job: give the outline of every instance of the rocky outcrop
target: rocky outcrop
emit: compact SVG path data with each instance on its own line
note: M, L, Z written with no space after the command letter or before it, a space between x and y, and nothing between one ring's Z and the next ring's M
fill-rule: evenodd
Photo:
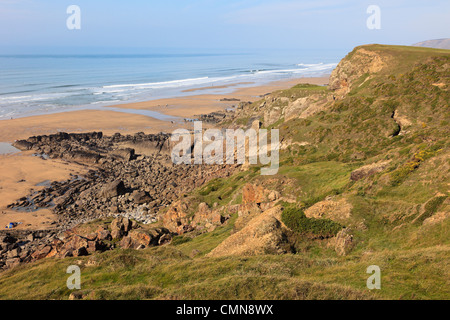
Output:
M231 256L233 255L240 256L266 254L279 254L286 253L288 245L287 240L287 230L281 221L281 207L278 206L265 211L254 218L241 230L233 234L225 240L217 247L206 256L213 257Z
M332 220L336 222L346 222L351 216L352 205L344 198L338 200L328 199L318 202L305 210L304 212L307 218L324 219L328 219Z
M147 135L141 133L125 136L118 134L108 137L101 133L71 134L61 133L56 135L32 137L23 141L23 145L29 146L38 154L43 154L51 158L63 158L69 161L84 162L92 169L81 176L74 176L66 181L49 183L48 187L35 191L8 206L8 208L32 211L41 208L49 208L58 214L59 220L56 225L57 229L67 230L80 223L109 216L123 216L147 224L157 222L159 211L167 207L180 197L212 179L229 176L237 169L238 165L174 165L169 155L170 141L167 134ZM140 150L147 151L151 155L136 154L134 149L126 145L139 146ZM83 155L84 160L72 157L74 154ZM93 155L93 161L88 160L88 154Z
M343 59L339 63L335 69L331 73L329 84L329 89L333 90L336 96L342 96L347 94L353 87L355 81L365 74L372 74L380 72L386 65L386 63L389 58L387 54L380 55L376 52L371 50L369 45L364 47L357 47Z
M15 141L12 145L16 148L22 151L26 151L31 150L31 149L33 146L33 144L27 141L23 140L17 140L19 141Z
M107 184L102 187L101 192L101 196L106 199L111 199L109 198L117 197L123 194L127 191L126 190L125 186L123 182L124 181L118 180L115 181Z
M27 230L10 230L6 231L0 230L0 269L12 268L24 262L30 262L49 255L52 250L52 246L51 245L56 236L55 231L43 230L37 230L33 231Z
M289 102L288 106L284 110L284 122L288 121L292 119L298 118L303 119L308 117L323 110L326 106L329 101L326 95L321 95L315 94L317 95L312 95L305 97L300 98L291 102Z
M192 227L190 226L191 218L188 212L188 206L185 202L181 201L177 201L172 205L169 208L166 212L162 214L161 219L164 226L170 230L179 234L182 234L186 232L192 231Z
M77 228L71 229L60 233L45 231L38 231L14 230L7 233L0 232L0 269L7 269L15 267L23 263L32 262L46 258L54 257L59 258L88 256L97 252L102 252L108 250L112 250L118 247L126 249L143 249L147 247L161 245L172 242L172 234L167 228L156 227L142 228L135 221L122 217L117 217L108 226L102 225L98 226L96 230L92 232Z
M209 232L214 230L218 226L224 224L230 217L229 215L223 216L220 209L213 209L209 207L206 203L199 203L198 209L193 218L191 224L193 228L200 229L205 229Z
M180 235L195 230L203 231L204 230L211 232L218 226L223 225L230 218L229 214L222 214L224 208L218 208L212 209L205 203L200 203L197 210L192 215L188 211L188 204L179 200L171 206L162 216L161 219L165 228Z
M164 228L152 228L144 230L133 230L126 236L121 240L119 244L121 248L128 249L143 249L149 246L155 246L164 244L170 242L172 238L171 233L168 229Z
M270 190L265 188L261 185L251 184L245 184L242 190L242 204L238 208L238 218L235 223L235 229L239 230L247 224L253 217L274 206L276 200L280 199L281 195L278 191Z
M341 230L331 242L334 247L335 251L338 255L343 256L347 255L353 248L354 246L353 235L351 234L351 230L345 228Z

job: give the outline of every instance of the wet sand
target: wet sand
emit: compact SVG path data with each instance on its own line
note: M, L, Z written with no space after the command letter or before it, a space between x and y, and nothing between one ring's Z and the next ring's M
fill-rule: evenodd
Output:
M59 132L80 132L101 131L108 135L118 132L125 134L129 134L142 131L148 133L157 133L175 127L169 122L155 119L147 116L113 111L106 109L104 111L90 110L73 111L60 113L5 120L0 121L0 142L13 142L16 140L25 139L33 135L53 134Z
M15 228L18 229L27 229L31 228L38 229L48 228L56 218L50 209L44 209L34 212L20 212L13 210L6 209L7 205L30 193L31 190L38 190L44 188L44 186L36 186L45 181L62 181L70 178L70 174L77 175L81 175L89 169L84 166L78 165L60 160L44 160L36 156L32 156L33 152L29 151L7 155L0 155L0 229L5 229L6 224L10 222L23 222Z

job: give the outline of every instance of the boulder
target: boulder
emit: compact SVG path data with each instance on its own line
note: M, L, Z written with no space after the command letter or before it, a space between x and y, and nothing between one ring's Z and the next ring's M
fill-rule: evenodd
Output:
M96 232L98 241L99 240L105 240L109 241L113 239L112 238L110 231L106 228L101 226L101 227L98 228Z
M52 250L52 247L49 245L42 245L38 247L31 255L32 260L39 260L45 258L49 255Z
M132 194L133 199L134 203L139 204L143 204L151 202L153 200L147 192L135 190Z
M135 150L131 148L126 148L122 149L117 149L111 152L111 155L116 158L119 158L126 161L129 161L133 159L135 155Z
M286 234L287 230L281 222L281 207L277 206L262 213L254 218L241 230L233 234L226 239L207 255L210 257L233 256L268 254L279 254L286 253L287 243L287 238Z
M223 224L225 221L225 217L222 217L222 216L218 210L214 210L209 208L209 206L205 203L200 203L197 211L194 216L192 220L191 225L195 228L199 226L210 224L210 225L215 226Z
M187 204L181 201L177 201L171 205L167 211L162 215L161 219L163 223L163 226L173 232L180 234L187 232L193 228L190 225L190 221Z
M126 234L128 232L133 228L133 222L129 219L125 217L120 217L116 218L112 221L110 226L111 228L111 234L114 233L116 233L122 231L122 233Z
M5 264L7 268L11 268L10 269L15 267L19 265L21 262L20 258L16 257L15 258L11 258L6 260Z
M115 197L122 195L126 193L126 189L124 184L122 180L117 180L115 181L107 184L102 187L101 191L101 195L102 197L107 199Z
M9 251L8 250L7 257L8 258L13 258L18 257L21 252L21 251L20 247L16 247L16 248Z
M134 249L145 248L151 246L156 246L171 240L170 231L165 228L152 228L147 230L133 230L125 237L119 243L120 247L127 249Z

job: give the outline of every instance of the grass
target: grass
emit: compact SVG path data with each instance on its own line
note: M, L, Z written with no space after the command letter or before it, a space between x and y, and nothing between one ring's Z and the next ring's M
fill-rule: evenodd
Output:
M211 258L206 255L233 233L236 214L226 224L208 233L177 236L170 245L142 250L116 250L81 258L45 259L0 274L0 299L67 299L70 293L65 284L67 279L66 268L72 264L80 264L82 271L82 289L87 299L448 299L450 295L448 284L450 237L450 218L434 224L423 224L424 220L448 209L448 188L450 168L448 136L450 119L448 83L449 50L379 45L370 45L363 47L386 57L386 67L376 74L364 74L355 81L352 91L343 99L329 102L326 112L319 112L305 119L277 120L268 128L279 128L281 140L298 142L282 152L279 172L275 176L261 177L257 165L225 179L214 179L185 198L193 214L200 202L225 208L242 202L241 188L247 183L260 183L267 189L280 191L281 196L296 200L295 207L304 210L329 196L346 199L352 208L348 226L352 231L355 246L348 256L339 257L324 239L337 233L341 226L329 220L307 219L300 209L284 210L283 222L296 231L296 254ZM235 124L247 126L250 120L258 116L259 106L266 100L266 108L275 107L283 108L296 99L312 95L325 98L329 93L327 87L301 84L287 90L277 91L267 98L248 105ZM379 161L390 161L385 169L356 181L350 181L351 171ZM381 290L370 291L366 288L367 268L370 264L381 267ZM394 117L395 111L408 119L410 125L400 125ZM89 231L102 221L84 226ZM357 48L344 59L354 59ZM448 89L437 87L435 83L445 83Z
M89 257L62 260L48 259L7 272L0 277L0 299L67 299L71 292L65 287L68 274L64 273L69 265L81 262L82 291L87 299L303 299L429 299L445 297L448 293L448 286L443 281L449 246L430 249L401 250L373 253L368 252L358 257L336 258L319 258L313 259L300 255L212 258L201 257L189 258L175 247L168 246L137 251L125 250L117 250ZM382 290L370 291L365 287L367 267L374 264L379 265L382 273ZM84 264L89 260L95 260L98 265L89 267Z
M336 235L342 228L340 224L335 222L328 219L323 219L307 218L303 210L290 206L285 208L281 216L283 223L295 233L297 234L297 237L310 236L315 237L330 238Z

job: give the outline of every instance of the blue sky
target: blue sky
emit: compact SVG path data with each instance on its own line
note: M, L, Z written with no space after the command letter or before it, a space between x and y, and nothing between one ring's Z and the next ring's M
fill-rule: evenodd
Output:
M406 1L356 0L333 1L329 0L302 1L282 0L157 0L132 0L124 1L90 0L0 0L0 52L40 51L49 53L67 48L80 52L88 52L101 48L115 48L119 51L144 51L148 48L169 48L199 51L205 50L218 51L224 50L237 51L270 49L275 50L341 49L349 51L355 46L368 43L377 43L409 45L423 40L450 37L450 0L410 0ZM66 29L67 7L74 4L81 8L81 30L70 30ZM369 30L366 26L366 21L369 16L366 12L367 7L374 4L381 8L381 30Z

